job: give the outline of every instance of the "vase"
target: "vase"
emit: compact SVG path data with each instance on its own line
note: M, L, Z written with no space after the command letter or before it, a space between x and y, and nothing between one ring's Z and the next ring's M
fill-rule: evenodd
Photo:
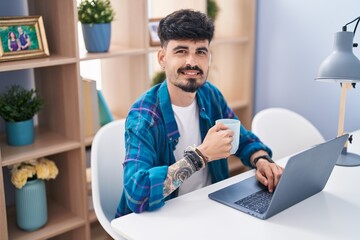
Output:
M101 24L82 24L82 29L85 46L88 52L107 52L109 48L110 44L111 32L111 23L105 23Z
M16 146L22 146L32 144L34 141L34 127L33 119L17 122L10 122L6 121L5 124L6 134L7 138L7 142L9 145Z
M38 179L28 180L26 184L20 189L16 188L15 192L15 196L16 218L18 227L26 231L33 231L38 229L45 225L47 221L47 211L46 190L44 180Z

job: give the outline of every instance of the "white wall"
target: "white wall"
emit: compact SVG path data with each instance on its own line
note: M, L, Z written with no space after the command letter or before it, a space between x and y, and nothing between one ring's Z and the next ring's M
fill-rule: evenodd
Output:
M352 0L258 0L256 65L255 98L255 113L265 108L272 107L284 107L295 111L306 117L319 129L327 140L336 136L340 97L340 86L335 83L328 83L318 82L314 80L321 62L332 52L333 34L341 29L343 25L360 16L360 0ZM345 121L345 131L351 131L360 128L360 82L355 90L348 90ZM354 41L360 43L360 25L358 27ZM360 59L360 47L354 49L355 54ZM355 24L351 24L348 29L353 31Z

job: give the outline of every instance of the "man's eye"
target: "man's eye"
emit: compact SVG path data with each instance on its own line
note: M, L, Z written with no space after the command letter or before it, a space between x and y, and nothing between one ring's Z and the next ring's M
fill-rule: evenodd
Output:
M177 50L175 53L183 54L187 52L184 50Z
M207 52L205 51L198 51L198 54L201 55L207 55Z

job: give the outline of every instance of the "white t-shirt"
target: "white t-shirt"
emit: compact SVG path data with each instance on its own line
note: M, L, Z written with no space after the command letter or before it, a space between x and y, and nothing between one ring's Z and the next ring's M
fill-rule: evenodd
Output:
M177 124L180 135L179 141L174 152L175 159L178 160L182 159L184 156L184 151L187 147L192 146L197 146L201 144L201 137L199 123L199 109L195 98L192 104L186 107L181 107L173 105L172 106L175 115L175 119ZM183 182L179 189L179 195L187 193L211 184L211 180L209 172L207 167L206 167L196 172L189 178Z

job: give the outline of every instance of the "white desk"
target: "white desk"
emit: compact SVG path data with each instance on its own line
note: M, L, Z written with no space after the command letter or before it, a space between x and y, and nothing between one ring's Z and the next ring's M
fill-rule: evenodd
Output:
M209 199L207 194L253 175L253 170L171 200L166 202L165 206L154 212L146 212L139 214L131 214L114 220L110 223L114 229L127 239L146 240L204 239L208 240L231 239L315 239L335 239L360 239L360 167L344 167L336 166L326 186L323 191L266 220L261 220ZM356 131L353 144L348 147L350 151L360 154L360 131ZM288 159L280 159L279 164L284 165Z

